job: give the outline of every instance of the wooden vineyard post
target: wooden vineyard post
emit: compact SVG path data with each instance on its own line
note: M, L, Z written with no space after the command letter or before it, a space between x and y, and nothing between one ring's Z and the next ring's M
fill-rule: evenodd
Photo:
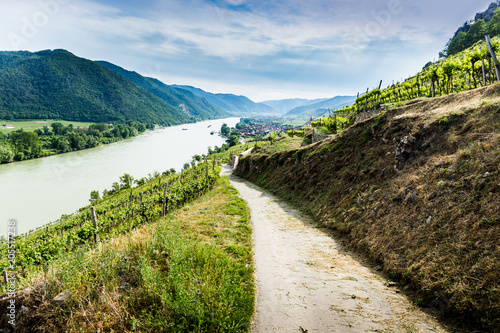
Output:
M213 159L213 172L215 172L215 156Z
M97 236L98 231L97 218L96 219L95 207L93 206L90 207L91 211L91 216L93 224L94 230L94 243L97 244L98 242L98 234Z
M493 60L495 69L496 71L497 80L500 81L500 63L499 63L491 44L490 37L491 36L487 35L485 37L488 48Z
M418 73L417 76L417 85L418 93L418 97L421 97L420 82L420 73Z
M206 173L206 177L208 183L208 164L206 164L206 171L205 169Z
M5 269L3 272L3 277L4 285L7 286L8 281L7 276L7 272Z
M486 84L486 70L484 60L483 58L482 62L482 66L483 82L483 86L486 86L487 82Z
M163 207L162 212L163 218L166 214L166 195L167 187L167 183L165 183L164 186L163 203Z
M129 202L128 207L130 210L132 199L133 199L132 190L131 188L130 193Z
M368 104L368 100L366 97L365 99L365 112L367 109ZM365 95L368 94L369 90L369 89L368 87Z
M435 87L434 78L431 77L431 85L432 97L435 97Z
M141 191L140 196L140 204L142 207L143 201L143 194Z

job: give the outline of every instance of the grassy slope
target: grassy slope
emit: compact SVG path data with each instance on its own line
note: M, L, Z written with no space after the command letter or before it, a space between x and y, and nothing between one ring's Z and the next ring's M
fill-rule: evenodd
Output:
M493 331L500 330L500 249L498 242L500 235L500 173L500 85L494 86L439 98L414 101L356 125L335 138L299 149L271 154L259 153L251 155L240 162L237 174L259 184L291 202L329 227L342 233L351 244L383 266L384 271L399 279L406 289L417 292L419 305L436 307L449 317L455 316L466 323ZM415 137L419 145L410 152L403 171L395 170L395 153L399 141L409 135Z
M35 330L55 332L133 332L236 332L248 330L254 306L254 290L251 233L249 210L226 178L221 178L214 189L199 199L156 223L143 226L123 236L118 237L90 252L81 252L67 255L49 267L47 277L47 289L43 288L43 273L32 278L31 284L40 294L32 293L28 298L16 299L16 306L26 305L30 309L29 314L18 319L18 332L31 332ZM72 295L70 303L61 307L44 300L39 296L45 292L45 300L49 300L63 290L69 291ZM120 290L127 282L130 289Z

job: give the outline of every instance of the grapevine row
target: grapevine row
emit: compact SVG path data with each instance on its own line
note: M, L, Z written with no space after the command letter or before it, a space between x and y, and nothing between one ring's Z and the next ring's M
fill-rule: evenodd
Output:
M485 41L480 41L470 48L462 52L438 61L434 63L430 62L417 74L407 78L402 82L397 82L384 89L376 88L358 97L353 105L335 111L336 123L328 126L336 129L340 126L339 121L345 121L346 117L353 121L355 115L363 111L378 109L384 104L393 103L397 105L401 103L423 97L434 97L461 92L492 84L496 81L495 67L492 58ZM500 54L500 37L495 37L491 39L492 47L496 54ZM313 123L313 126L324 126L323 124L328 123L327 119L332 117L326 117L321 120Z
M82 208L75 214L67 216L56 223L51 223L32 233L24 234L15 238L16 254L16 266L21 269L31 266L41 265L57 257L60 251L66 252L74 250L81 246L90 245L94 238L94 233L102 241L127 232L145 223L153 222L169 212L193 200L209 190L219 176L220 167L214 163L203 162L179 174L154 178L142 185L132 189L124 189L110 196L95 202L94 206L97 217L97 229L93 224L89 206ZM0 244L0 257L7 258L7 244ZM0 270L6 269L8 265L5 259L0 260Z

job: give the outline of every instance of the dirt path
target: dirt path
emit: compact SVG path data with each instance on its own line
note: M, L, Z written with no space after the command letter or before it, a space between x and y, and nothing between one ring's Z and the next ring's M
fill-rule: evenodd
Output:
M251 211L254 237L257 287L258 292L255 318L251 332L446 332L436 321L411 305L407 299L394 287L387 287L388 282L357 261L326 233L312 226L308 220L289 207L258 187L232 175L230 179L232 184L246 201ZM231 171L226 169L226 175Z

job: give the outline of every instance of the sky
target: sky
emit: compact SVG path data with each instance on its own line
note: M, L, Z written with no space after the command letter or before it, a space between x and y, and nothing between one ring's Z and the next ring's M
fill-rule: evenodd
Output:
M0 8L0 51L65 49L78 56L93 60L105 60L143 75L156 78L167 84L191 85L213 93L229 93L244 95L257 102L290 98L329 98L339 95L352 95L378 86L381 79L385 85L417 73L427 62L436 59L448 40L464 22L473 18L475 13L486 10L491 0L464 1L458 0L239 0L1 0Z

